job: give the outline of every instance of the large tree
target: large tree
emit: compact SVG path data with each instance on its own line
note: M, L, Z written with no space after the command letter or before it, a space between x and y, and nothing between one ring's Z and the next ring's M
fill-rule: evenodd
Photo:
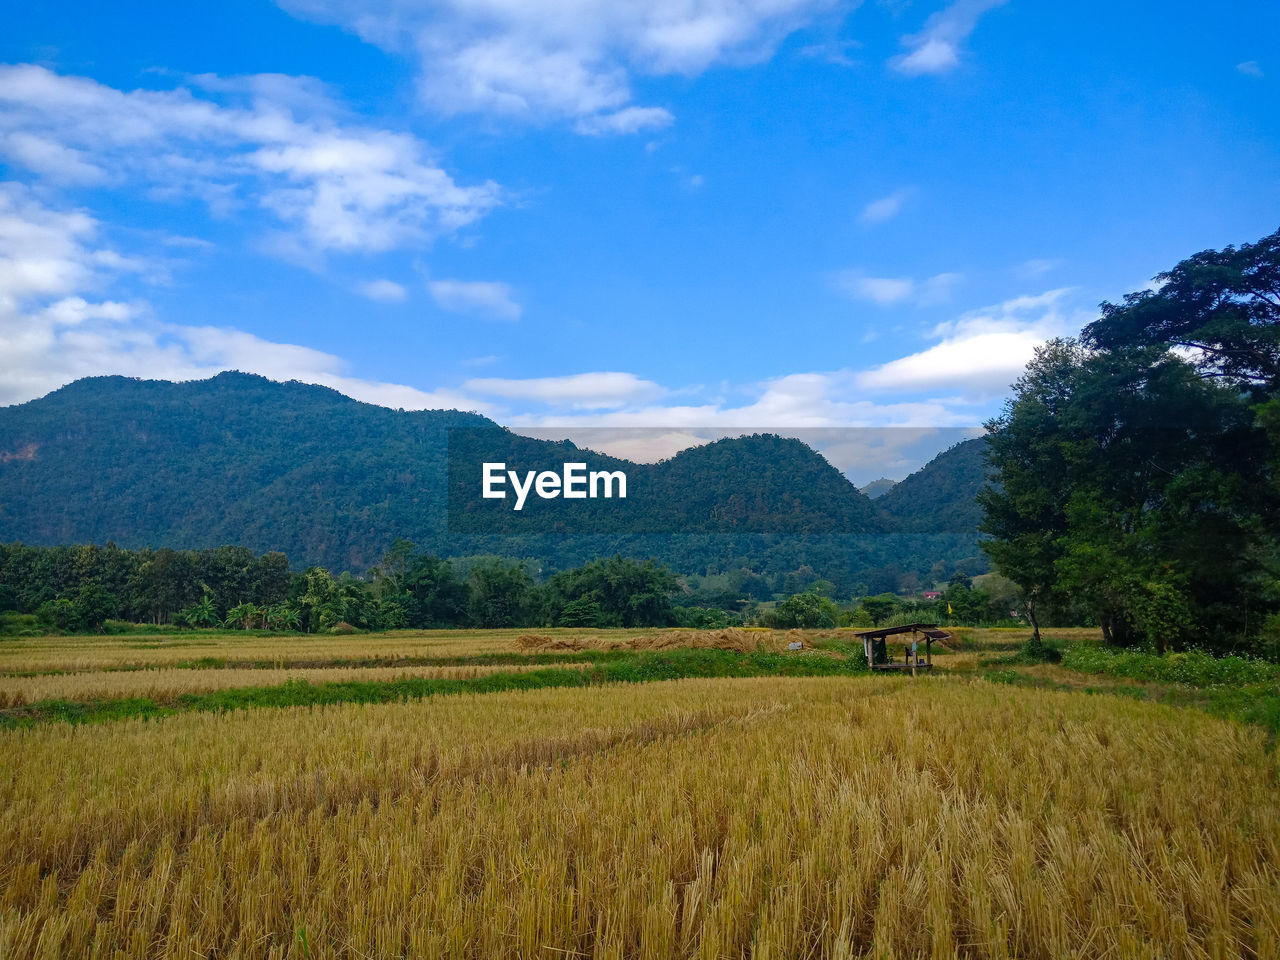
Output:
M1241 648L1256 639L1264 615L1275 602L1274 529L1268 530L1278 511L1274 452L1267 438L1276 434L1275 394L1280 365L1276 334L1280 317L1280 242L1275 234L1255 244L1198 254L1159 277L1162 286L1126 297L1123 305L1103 304L1101 319L1087 327L1081 342L1055 341L1040 350L1000 417L988 424L995 483L980 498L986 513L983 529L994 538L985 548L1002 572L1019 585L1033 615L1038 604L1055 595L1085 602L1113 643L1147 642L1153 646L1203 644L1222 650Z
M1102 303L1100 318L1085 328L1084 341L1090 347L1106 351L1135 347L1183 348L1201 373L1272 395L1280 386L1280 230L1253 243L1196 253L1155 278L1159 286L1127 295L1121 304Z

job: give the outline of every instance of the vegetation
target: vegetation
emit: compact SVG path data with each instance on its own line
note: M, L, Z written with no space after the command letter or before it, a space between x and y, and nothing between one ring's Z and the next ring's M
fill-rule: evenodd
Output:
M1259 660L1232 656L1215 657L1203 651L1196 650L1159 656L1135 651L1114 651L1078 644L1067 650L1062 661L1065 667L1082 672L1099 673L1138 680L1185 684L1198 687L1217 685L1241 685L1280 681L1280 665Z
M1280 487L1275 480L1280 451L1272 419L1280 393L1274 358L1280 321L1280 233L1252 245L1198 254L1158 277L1162 287L1127 296L1122 305L1104 304L1101 318L1086 329L1082 340L1054 340L1037 352L1001 416L988 424L990 459L996 482L980 494L987 551L1001 572L1019 586L1034 626L1046 609L1071 622L1074 607L1099 623L1108 642L1118 646L1143 645L1156 652L1200 646L1218 653L1264 650L1266 618L1280 608Z
M936 562L946 563L944 579L963 561L984 565L976 545L976 522L929 524L928 517L878 509L825 459L800 442L765 434L725 440L688 450L658 465L631 464L565 444L520 437L479 416L455 411L395 411L351 400L329 389L226 372L205 382L169 383L106 377L81 380L36 401L0 410L0 542L117 544L132 549L207 550L233 542L256 554L279 551L299 565L364 575L400 536L441 557L484 555L534 559L546 572L572 568L602 557L654 558L683 574L718 575L745 567L774 579L808 570L835 583L842 595L915 589ZM541 501L516 515L506 502L478 500L479 464L488 459L535 467L576 461L628 472L628 500ZM970 512L980 476L948 491ZM947 482L955 473L948 465L920 485ZM941 501L927 509L949 510Z

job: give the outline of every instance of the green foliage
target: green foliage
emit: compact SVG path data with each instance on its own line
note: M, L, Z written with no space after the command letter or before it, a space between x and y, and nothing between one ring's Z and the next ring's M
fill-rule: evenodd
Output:
M584 625L610 627L666 626L676 622L670 596L679 588L675 576L665 567L650 561L640 561L616 556L607 560L597 560L575 569L557 572L548 579L543 593L547 623L561 626ZM595 622L579 624L572 622L590 616Z
M1116 351L1131 347L1182 348L1191 350L1197 365L1207 375L1220 377L1237 386L1273 394L1280 385L1280 230L1253 243L1200 252L1155 277L1160 287L1129 294L1121 304L1103 303L1101 318L1084 329L1085 341L1103 350Z
M741 626L744 622L743 617L720 608L714 608L690 606L682 606L674 609L673 613L676 626L691 629L722 629L732 626Z
M1063 653L1059 648L1046 642L1040 636L1032 636L1020 649L1014 659L1018 662L1027 663L1060 663L1063 659Z
M958 533L973 537L977 532L982 519L982 512L975 498L985 481L987 472L986 455L988 440L982 437L958 443L940 454L924 467L888 489L875 503L891 520L895 529L927 534Z
M895 594L885 593L863 598L859 608L865 615L865 619L869 619L871 627L884 624L901 609L901 600Z
M1235 656L1215 657L1202 650L1157 655L1135 651L1114 651L1094 646L1078 645L1067 648L1063 656L1062 665L1081 672L1104 674L1143 681L1187 684L1191 686L1238 685L1273 682L1280 678L1280 665L1256 659Z
M794 595L781 602L772 610L761 617L761 625L782 629L798 629L835 628L838 624L840 619L840 609L830 598L814 593L803 593Z
M1129 296L1123 306L1104 304L1104 317L1086 330L1086 344L1054 340L1038 352L1001 416L988 424L994 478L1000 484L981 492L987 552L1003 574L1018 585L1035 624L1037 608L1083 604L1112 645L1144 644L1157 652L1202 644L1219 653L1259 648L1262 620L1279 605L1268 568L1276 551L1280 493L1272 475L1275 462L1266 404L1276 385L1274 359L1280 310L1274 302L1277 243L1275 235L1252 247L1199 254L1165 274L1166 287ZM1188 359L1169 351L1174 346L1202 349Z
M469 594L467 612L471 624L485 628L508 627L528 623L532 597L532 582L522 566L508 561L494 560L473 567L468 578Z
M1087 606L1109 642L1123 647L1141 643L1158 652L1202 644L1219 653L1264 648L1263 619L1280 605L1272 572L1280 526L1280 444L1280 231L1252 244L1195 254L1159 276L1160 288L1126 295L1122 304L1103 303L1101 318L1084 329L1083 342L1054 341L1038 352L1001 416L989 424L992 466L1000 486L981 493L988 552L1000 570L1020 587L1034 620L1036 607L1070 598Z
M834 583L836 596L899 589L941 560L949 566L977 553L973 522L947 519L954 510L973 512L973 478L962 481L953 450L925 469L935 493L869 501L822 456L798 441L767 435L729 439L687 450L659 464L626 464L563 444L520 437L475 414L452 411L397 411L354 401L326 388L227 372L204 382L171 383L108 377L80 380L37 401L0 409L0 450L35 449L35 457L0 461L0 541L51 544L73 540L109 544L105 547L72 547L37 578L35 595L14 596L0 570L0 605L33 613L40 603L62 596L93 567L108 591L127 603L123 618L163 623L211 593L219 620L241 602L269 607L289 599L291 577L285 553L300 567L320 565L334 574L371 572L386 585L378 599L396 600L409 626L456 622L457 589L415 582L411 562L387 546L409 537L425 555L460 557L480 553L535 558L552 571L619 554L656 560L681 572L707 574L751 567L752 580L731 588L760 601L803 590L820 576ZM630 488L627 500L540 501L516 515L504 501L476 502L480 461L503 460L532 467L579 460L597 466L626 466ZM777 577L810 569L806 583L777 583ZM161 546L125 558L112 542L129 547ZM458 474L449 475L450 450L458 456ZM462 509L450 509L450 496L462 497Z

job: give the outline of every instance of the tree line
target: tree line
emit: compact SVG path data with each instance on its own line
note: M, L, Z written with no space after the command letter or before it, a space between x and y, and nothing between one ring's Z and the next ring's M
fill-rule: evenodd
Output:
M956 573L940 598L925 600L885 593L835 602L833 584L807 570L770 579L744 568L713 577L680 577L659 563L615 556L540 577L537 561L489 556L443 559L398 539L366 576L338 575L318 565L293 573L283 552L255 553L237 545L196 551L122 549L112 544L45 547L0 543L0 609L34 616L41 628L66 632L96 632L113 620L171 626L307 632L474 627L659 627L716 628L752 624L785 629L880 625L906 618L975 624L1007 621L1015 587L989 574L979 587L964 573Z
M336 576L320 565L291 573L287 557L279 551L256 555L245 547L229 546L198 551L161 549L125 550L112 544L45 547L0 543L0 609L35 615L42 626L63 631L96 631L112 620L194 627L221 626L239 629L326 631L473 626L484 628L537 625L619 627L664 626L680 622L671 602L679 584L671 570L653 562L617 557L558 572L537 583L533 562L487 556L452 562L418 550L408 541L398 540L366 577Z
M1280 231L1255 243L1198 253L1156 277L1158 286L1101 306L1101 315L1076 338L1053 339L1037 352L1000 415L987 424L992 483L979 494L988 540L983 546L998 570L1017 584L1038 638L1038 622L1086 617L1100 625L1106 641L1117 646L1271 653L1280 632L1280 241Z

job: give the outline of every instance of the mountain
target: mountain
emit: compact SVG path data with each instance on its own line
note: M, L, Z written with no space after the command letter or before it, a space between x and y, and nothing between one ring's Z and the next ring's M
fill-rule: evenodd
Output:
M940 454L919 470L907 477L874 502L900 531L930 534L958 534L976 537L983 512L974 498L985 482L987 469L985 459L987 442L984 436L956 444Z
M356 401L327 388L225 372L208 380L177 383L108 377L79 380L36 401L0 409L0 540L45 544L113 541L122 546L210 547L225 544L285 552L295 564L321 563L335 570L365 571L398 536L443 554L490 552L541 558L552 567L615 552L651 555L694 567L759 562L763 550L780 563L830 567L841 580L888 548L858 549L850 538L891 536L897 521L878 509L823 457L801 442L765 434L724 440L690 449L657 464L636 464L559 443L522 437L477 414L457 411L399 411ZM629 486L627 499L543 500L532 495L519 512L509 500L481 498L481 463L501 462L518 472L559 468L566 461L584 461L590 470L625 470Z
M870 499L874 500L882 496L888 492L896 485L896 481L882 477L858 488L860 492Z

